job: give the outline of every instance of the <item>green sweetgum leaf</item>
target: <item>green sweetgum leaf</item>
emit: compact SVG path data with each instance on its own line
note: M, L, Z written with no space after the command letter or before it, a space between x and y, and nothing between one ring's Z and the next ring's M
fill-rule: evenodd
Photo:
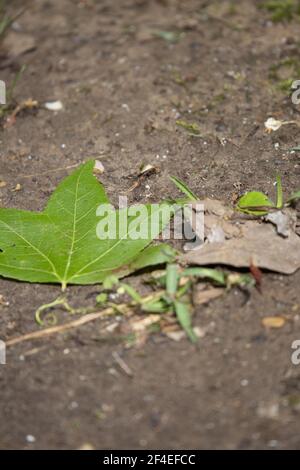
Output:
M11 209L0 208L0 276L31 282L48 283L60 283L64 291L68 284L92 284L101 282L108 276L114 274L119 278L141 268L170 261L174 258L174 252L168 245L162 245L147 247L169 221L171 216L168 204L147 205L146 217L128 216L123 209L116 211L116 227L125 227L120 238L99 240L95 230L100 219L96 214L100 205L109 203L104 188L93 175L94 161L89 161L61 182L51 196L45 209L42 213ZM152 227L152 232L142 239L130 239L131 233L149 221L151 211L160 211L160 222Z
M268 208L274 207L274 203L263 193L258 191L252 191L243 195L239 200L237 204L237 209L243 212L254 215L264 215L268 213Z

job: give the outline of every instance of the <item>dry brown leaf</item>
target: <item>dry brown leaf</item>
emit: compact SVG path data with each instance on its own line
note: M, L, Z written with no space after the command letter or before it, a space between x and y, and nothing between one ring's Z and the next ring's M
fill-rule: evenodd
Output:
M265 216L265 220L272 223L276 228L278 234L284 237L289 237L291 230L295 231L296 224L297 220L296 212L293 210L288 208L288 209L272 212L271 212Z
M181 259L185 263L196 265L207 265L220 264L233 266L238 268L249 267L252 261L256 267L286 274L291 274L300 268L300 239L292 229L288 238L284 238L278 235L274 226L268 223L262 222L260 219L250 220L234 212L220 201L207 200L201 201L204 205L205 212L204 225L205 240L213 227L220 226L225 234L225 242L204 243L196 250L190 251L183 255Z
M296 234L292 233L288 239L280 238L276 233L273 227L265 225L261 225L246 234L245 238L227 240L223 243L217 243L207 244L192 253L188 253L183 256L183 261L188 263L202 265L220 264L233 266L238 268L249 267L252 259L257 267L286 274L293 274L300 266L300 239Z
M105 170L104 166L100 160L96 160L95 163L95 165L93 171L94 174L103 174Z
M221 288L212 288L206 289L204 290L199 288L200 285L195 287L193 295L193 303L195 306L207 303L211 300L215 299L223 295L225 289Z

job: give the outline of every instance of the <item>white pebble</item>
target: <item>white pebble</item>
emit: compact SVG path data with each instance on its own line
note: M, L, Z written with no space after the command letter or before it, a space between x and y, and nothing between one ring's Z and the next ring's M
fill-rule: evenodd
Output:
M58 111L63 109L63 105L61 101L54 101L50 102L46 102L44 106L45 106L46 109L53 111Z
M79 405L78 404L76 401L72 401L70 404L69 408L72 409L77 409Z

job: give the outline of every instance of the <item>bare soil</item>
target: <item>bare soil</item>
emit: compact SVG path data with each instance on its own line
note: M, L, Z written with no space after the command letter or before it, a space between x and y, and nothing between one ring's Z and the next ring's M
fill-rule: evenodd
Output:
M0 189L1 206L40 211L59 181L71 171L70 167L91 158L99 158L106 168L102 180L115 203L118 194L132 186L131 174L137 173L142 162L158 165L161 172L151 176L130 194L130 201L157 201L167 196L178 197L178 192L169 179L170 174L183 178L198 195L231 201L248 189L261 189L273 195L274 174L281 173L286 194L299 187L299 153L291 153L288 149L300 143L300 131L296 125L285 126L270 135L264 132L264 121L271 116L286 120L299 120L299 108L279 88L269 69L288 57L298 61L300 37L299 22L271 24L268 13L259 9L256 1L104 0L32 0L7 36L1 50L0 78L10 84L22 64L28 65L15 90L16 103L32 98L41 103L60 99L65 109L55 113L44 108L21 111L14 124L0 130L0 180L8 183ZM300 337L299 271L291 277L265 273L261 293L253 289L249 299L236 289L196 310L193 323L208 330L196 348L185 339L175 342L158 333L150 336L144 346L128 348L116 332L103 340L101 321L70 332L10 348L7 353L7 364L0 367L1 410L0 445L1 449L75 449L87 444L95 448L148 449L211 448L215 449L300 448L300 367L291 363L291 343ZM2 340L37 330L33 312L42 304L52 300L60 293L57 286L35 285L0 279L0 292L10 304L0 306L0 336ZM70 287L68 297L74 307L93 302L99 287ZM286 316L288 320L281 329L265 330L260 320L267 315ZM198 124L202 137L192 137L175 123L177 118ZM178 42L169 42L153 35L153 31L181 32ZM132 377L123 373L112 356L116 350L133 371ZM26 2L9 2L14 13ZM68 320L63 312L58 321ZM133 282L141 283L137 275Z

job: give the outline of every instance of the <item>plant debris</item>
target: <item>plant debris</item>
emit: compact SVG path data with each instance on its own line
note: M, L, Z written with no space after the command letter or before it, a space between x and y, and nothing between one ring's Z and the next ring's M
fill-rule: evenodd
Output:
M280 328L284 325L286 321L284 317L276 316L271 316L267 317L264 317L262 320L262 324L267 328Z
M233 266L237 268L249 268L252 262L259 268L265 269L286 274L291 274L300 268L300 239L291 226L288 233L283 227L285 237L278 235L276 228L273 225L259 219L250 220L241 215L240 217L229 207L220 201L206 199L201 201L204 205L205 216L204 221L205 225L204 230L204 243L196 250L188 252L181 257L182 262L194 265L216 265L220 264ZM222 229L225 235L225 242L209 242L211 230L216 230L216 226ZM293 217L296 217L296 212L292 210Z
M280 129L282 127L280 126L292 124L299 126L299 123L296 121L292 120L288 121L276 120L275 118L271 117L264 122L266 132L269 133L274 132Z
M57 100L59 101L56 101L46 102L44 105L46 109L53 111L59 111L63 109L63 105L61 101Z

